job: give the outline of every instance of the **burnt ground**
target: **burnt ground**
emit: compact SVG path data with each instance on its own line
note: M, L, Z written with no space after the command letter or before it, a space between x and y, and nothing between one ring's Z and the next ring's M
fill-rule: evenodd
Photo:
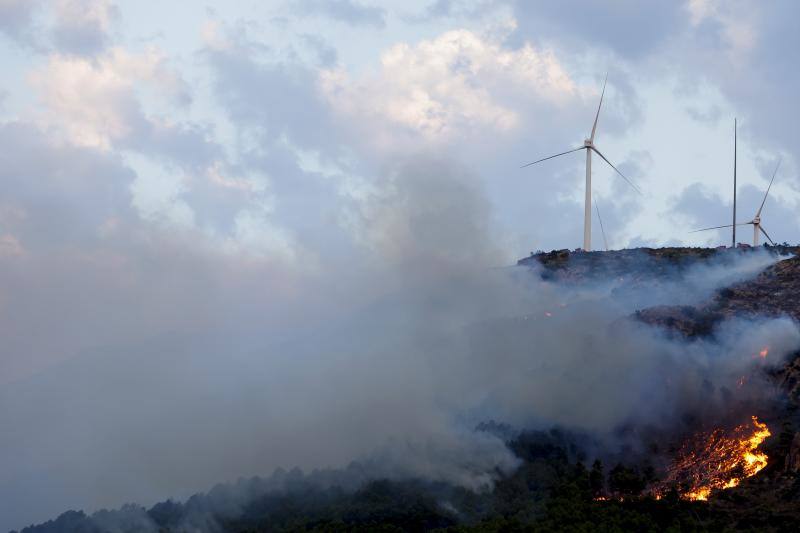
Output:
M710 300L697 306L659 306L637 311L635 315L638 320L648 324L665 328L675 333L688 337L713 334L715 326L725 319L736 317L753 317L762 316L771 317L788 316L800 323L800 255L783 260L767 268L754 279L718 290ZM795 403L800 404L800 354L796 358L790 360L775 376L787 392L788 397Z
M725 319L735 316L789 316L800 322L800 255L781 261L767 268L754 279L721 289L709 301L697 306L663 306L642 310L637 313L637 319L649 324L664 326L678 331L687 336L709 333L716 324Z
M766 247L733 249L729 248L692 248L676 247L654 248L640 248L608 251L574 252L565 249L535 254L518 261L517 265L540 268L542 278L560 282L615 278L624 278L628 280L641 280L668 279L680 276L685 270L703 262L731 263L743 254L752 253L757 250L765 250L776 255L790 255L800 253L800 247L779 245Z

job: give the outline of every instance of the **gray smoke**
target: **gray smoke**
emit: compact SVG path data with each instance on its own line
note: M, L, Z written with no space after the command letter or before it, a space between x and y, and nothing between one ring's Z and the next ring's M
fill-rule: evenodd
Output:
M267 260L246 259L193 245L189 235L142 239L134 232L120 237L109 251L124 267L114 272L101 257L78 276L74 262L38 261L36 273L16 272L25 288L43 277L65 280L65 287L36 308L43 324L59 323L46 306L65 312L74 304L88 311L62 317L89 338L97 327L102 343L32 377L2 386L0 398L0 529L51 518L67 508L93 510L133 501L146 505L168 497L183 498L216 482L298 466L305 469L345 466L354 459L371 465L373 475L443 480L478 490L491 486L496 473L513 469L518 462L499 437L473 430L478 423L492 419L522 428L567 427L591 433L607 441L620 425L644 422L669 426L685 411L722 402L721 390L762 365L774 365L800 344L800 330L788 319L727 323L712 340L689 342L667 338L659 331L625 319L633 310L647 305L691 302L732 281L752 276L775 259L755 252L725 264L695 267L659 285L629 286L625 280L603 280L583 285L548 283L526 268L497 268L510 263L484 194L466 170L426 156L389 169L385 181L365 200L347 205L344 221L357 237L323 260L293 268ZM768 343L769 360L753 357ZM78 294L68 283L80 278Z

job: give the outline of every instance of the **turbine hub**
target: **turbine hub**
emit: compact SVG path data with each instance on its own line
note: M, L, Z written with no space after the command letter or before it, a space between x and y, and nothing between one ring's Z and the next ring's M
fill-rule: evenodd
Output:
M584 146L588 148L593 146L593 142L589 139L585 139L584 142Z

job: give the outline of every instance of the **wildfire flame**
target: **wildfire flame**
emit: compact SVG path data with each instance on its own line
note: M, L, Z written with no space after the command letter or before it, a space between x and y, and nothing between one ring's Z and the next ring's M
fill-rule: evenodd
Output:
M759 353L759 355L762 359L766 358L769 352L769 348L768 347L764 347Z
M760 422L756 416L752 416L752 424L743 424L730 431L719 429L699 434L683 445L664 481L651 491L656 498L662 497L671 486L689 487L680 494L682 498L690 500L707 500L713 490L727 489L737 486L743 479L754 475L766 466L768 459L767 455L757 450L761 443L771 434L766 424Z

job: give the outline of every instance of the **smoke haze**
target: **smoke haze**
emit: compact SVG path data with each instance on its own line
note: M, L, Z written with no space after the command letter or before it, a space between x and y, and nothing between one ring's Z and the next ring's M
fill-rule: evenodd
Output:
M477 490L490 485L496 472L513 469L517 461L500 438L473 429L489 419L521 428L564 427L590 433L600 442L614 443L617 428L640 421L667 427L688 411L712 408L725 400L723 390L757 365L774 364L800 344L800 332L792 321L779 319L722 325L714 339L689 342L666 338L657 331L624 318L645 305L697 302L722 285L754 275L776 259L765 253L753 253L679 273L660 283L629 284L625 279L569 285L543 281L527 268L509 268L484 192L469 172L443 160L423 156L388 169L384 185L345 208L338 223L351 229L323 260L293 263L198 245L190 233L150 234L146 223L124 223L112 240L88 243L93 252L84 256L66 248L50 258L29 253L3 265L4 301L21 304L20 312L5 324L12 348L56 352L65 358L59 365L3 385L0 391L0 492L0 528L20 527L70 508L90 510L132 501L147 505L167 497L183 498L214 483L284 468L341 467L356 459L370 463L376 475L443 480ZM772 350L766 363L753 356L767 343ZM31 291L41 279L52 283ZM756 394L770 394L766 383Z

